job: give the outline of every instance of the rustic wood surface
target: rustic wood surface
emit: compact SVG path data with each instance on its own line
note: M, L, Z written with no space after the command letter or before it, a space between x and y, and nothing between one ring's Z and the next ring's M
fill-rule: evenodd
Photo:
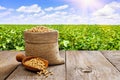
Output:
M0 80L120 80L120 51L60 51L60 55L65 59L65 64L61 65L51 66L48 67L48 70L54 72L52 73L55 73L47 78L43 77L45 76L40 76L35 73L32 72L25 69L21 64L16 61L15 57L17 53L21 53L19 52L13 51L0 51ZM24 53L25 52L20 52L22 53Z
M69 53L69 50L66 54L67 75L67 79L70 80L119 80L120 78L120 72L107 60L106 59L100 52L96 51L70 51Z
M61 80L65 80L65 64L61 65L53 66L51 66L47 69L55 74L47 78L43 77L45 76L40 76L35 73L28 71L26 69L25 70L23 66L19 65L19 67L6 79L9 80L20 80L18 79L26 80L30 80L34 79L41 80L56 80L60 79ZM65 57L65 51L61 51L60 53L62 57Z
M14 71L14 70L18 65L19 64L16 60L15 58L17 53L18 53L20 52L12 51L1 51L0 54L0 80L2 80L6 78L6 76L7 78L9 74L13 71Z
M114 66L120 71L120 51L102 51L103 54L113 65Z

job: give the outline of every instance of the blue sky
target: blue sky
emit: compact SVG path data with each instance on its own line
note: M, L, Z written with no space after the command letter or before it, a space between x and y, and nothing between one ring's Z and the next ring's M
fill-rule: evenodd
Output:
M0 24L37 24L120 24L120 0L10 0L0 0Z

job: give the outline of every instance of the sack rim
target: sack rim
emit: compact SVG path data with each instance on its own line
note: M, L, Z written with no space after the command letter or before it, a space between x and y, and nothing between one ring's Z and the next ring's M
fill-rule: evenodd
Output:
M30 32L26 30L25 29L24 33L28 33L35 34L44 34L57 32L58 34L58 30L54 30L49 32Z

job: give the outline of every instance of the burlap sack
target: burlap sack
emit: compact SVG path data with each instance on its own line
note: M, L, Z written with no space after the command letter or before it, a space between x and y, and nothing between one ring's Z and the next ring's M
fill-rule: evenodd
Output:
M25 52L26 56L32 56L30 55L34 56L38 56L47 60L48 60L50 66L51 65L60 64L64 63L63 57L62 59L59 54L58 39L58 32L56 31L42 33L36 32L32 32L24 31L25 48Z

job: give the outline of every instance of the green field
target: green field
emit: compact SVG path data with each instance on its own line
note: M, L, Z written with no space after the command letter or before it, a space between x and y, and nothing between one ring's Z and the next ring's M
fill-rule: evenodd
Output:
M120 25L44 25L47 27L58 30L59 32L59 46L60 50L120 50ZM0 27L0 50L24 50L24 46L23 33L24 30L37 26L38 25L5 25L1 24Z

